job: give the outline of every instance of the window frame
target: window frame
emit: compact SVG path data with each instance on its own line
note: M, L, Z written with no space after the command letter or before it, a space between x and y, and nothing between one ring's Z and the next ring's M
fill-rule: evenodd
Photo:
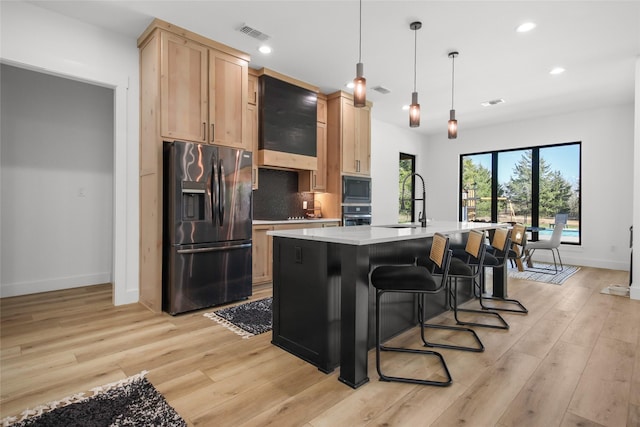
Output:
M400 172L400 162L403 160L411 160L411 173L412 175L410 179L411 187L411 194L410 196L411 200L409 200L411 206L410 211L410 222L413 222L415 215L415 205L414 201L416 197L415 196L415 184L416 162L416 155L400 152L399 155L399 174ZM402 219L400 216L400 201L402 197L401 190L401 183L399 180L399 196L400 196L398 201L399 205L398 217L399 223Z
M458 203L459 221L463 221L463 208L465 201L463 194L465 189L463 180L464 166L464 159L469 156L484 155L491 154L491 222L498 223L498 171L499 167L498 162L499 153L530 150L532 151L532 158L531 171L532 175L531 196L531 226L535 230L540 224L540 211L539 207L540 199L540 150L557 147L573 145L578 145L578 186L577 190L578 218L578 237L577 242L573 241L561 241L562 244L581 246L583 225L582 222L582 141L572 141L563 143L523 147L500 150L489 150L485 151L459 154L459 179ZM539 234L536 230L531 233L531 241L535 241L539 240Z

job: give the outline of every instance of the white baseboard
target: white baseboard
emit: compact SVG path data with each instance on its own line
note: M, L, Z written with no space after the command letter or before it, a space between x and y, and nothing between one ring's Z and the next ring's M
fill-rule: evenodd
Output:
M97 273L86 275L48 279L38 281L14 283L8 284L4 283L0 285L0 298L38 293L100 284L111 282L111 273Z
M565 254L561 249L561 255L563 264L570 265L574 265L587 267L600 268L616 270L629 271L629 262L625 261L594 259L577 256L573 256L573 254ZM549 263L553 263L553 258L550 251L544 250L539 250L534 253L533 260L536 261Z

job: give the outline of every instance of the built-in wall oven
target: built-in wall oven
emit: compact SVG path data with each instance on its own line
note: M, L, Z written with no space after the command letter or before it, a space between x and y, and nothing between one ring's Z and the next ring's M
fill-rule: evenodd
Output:
M343 211L342 216L343 226L371 225L371 205L355 205L353 206L343 206Z

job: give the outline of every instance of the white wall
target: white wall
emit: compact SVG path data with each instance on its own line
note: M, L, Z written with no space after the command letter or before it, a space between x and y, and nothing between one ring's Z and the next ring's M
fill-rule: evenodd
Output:
M425 178L428 194L432 184L424 173L425 172L420 166L426 144L424 137L409 129L404 129L372 118L371 125L371 160L372 182L372 224L376 225L385 224L393 224L398 222L399 179L399 153L411 154L416 156L416 172L421 174ZM431 207L427 205L427 217L431 216ZM421 189L419 178L415 184Z
M138 51L135 40L78 21L23 2L3 2L1 3L0 26L0 60L5 63L107 87L114 90L114 144L112 154L114 161L113 262L114 304L137 302L139 293L138 286L139 234L138 216L139 82ZM67 253L70 258L74 253Z
M457 141L434 137L429 140L425 167L431 180L437 180L438 184L427 195L428 203L435 208L431 211L436 218L453 220L457 218L458 204L459 155L485 151L582 141L582 246L562 245L562 260L569 264L625 270L629 270L629 228L632 223L632 204L634 164L633 157L634 131L634 104L629 104L509 123L498 126L465 131L463 115L459 116L459 133Z
M634 126L635 130L634 135L634 185L633 190L634 204L633 222L634 226L633 243L633 248L635 248L635 259L632 274L632 286L630 292L631 299L640 299L640 261L639 257L640 249L640 57L636 57L635 80L635 113Z
M0 265L0 296L5 297L110 282L112 273L113 223L113 90L1 64L0 146L2 215L0 219L1 240Z

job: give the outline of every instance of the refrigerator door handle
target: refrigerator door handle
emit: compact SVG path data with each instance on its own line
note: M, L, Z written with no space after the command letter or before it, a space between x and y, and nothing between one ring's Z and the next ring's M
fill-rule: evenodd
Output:
M252 245L250 242L245 244L236 245L232 246L214 247L205 248L189 249L183 249L177 250L177 254L186 254L205 253L210 252L225 251L235 249L241 249L251 247Z
M211 206L211 222L212 226L216 226L216 213L218 209L218 203L220 202L219 193L219 187L218 180L219 182L218 174L218 170L216 166L216 157L212 155L211 160L212 180L211 199L212 197Z
M219 181L220 189L219 210L220 226L224 225L225 208L226 196L226 189L224 167L222 159L220 159L219 164L220 164Z

